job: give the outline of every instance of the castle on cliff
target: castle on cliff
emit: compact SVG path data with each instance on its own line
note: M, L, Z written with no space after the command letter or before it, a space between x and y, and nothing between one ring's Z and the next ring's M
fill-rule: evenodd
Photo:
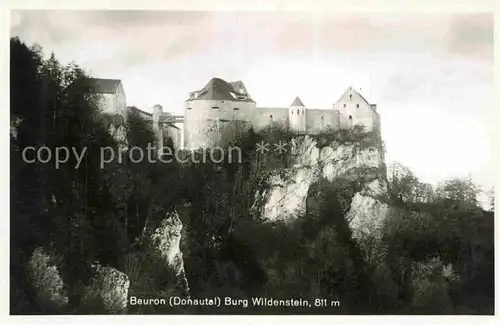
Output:
M126 120L131 109L151 123L159 145L162 146L168 143L176 148L193 149L227 144L236 137L251 127L256 131L272 126L280 126L301 134L317 134L325 131L351 128L356 125L363 126L366 131L380 131L380 118L375 104L371 104L357 91L352 87L348 87L331 109L318 109L306 107L297 96L288 107L257 107L256 101L251 97L242 81L227 82L219 78L212 78L202 89L190 92L188 98L184 104L184 115L174 115L164 111L160 105L153 106L153 113L149 113L136 108L126 108L124 91L120 80L100 79L92 79L94 83L102 85L94 89L103 95L102 109L104 113L122 115ZM180 123L184 124L182 129L176 126Z

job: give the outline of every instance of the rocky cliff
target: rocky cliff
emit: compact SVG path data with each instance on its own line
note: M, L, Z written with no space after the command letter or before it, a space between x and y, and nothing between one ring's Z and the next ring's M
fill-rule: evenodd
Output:
M259 217L267 222L279 222L292 223L298 218L314 214L316 209L322 206L325 201L338 200L347 207L342 214L359 243L370 243L370 247L365 249L365 259L372 259L381 251L376 244L381 235L383 223L391 208L388 204L387 184L380 146L368 143L364 140L344 141L307 136L296 136L291 139L286 157L289 163L279 168L261 167L267 176L255 195L253 208ZM129 270L119 271L110 267L95 266L95 274L84 291L83 302L87 305L98 304L97 309L110 313L126 313L128 308L128 297L132 295L152 295L159 297L167 297L171 295L190 297L189 276L184 269L184 259L181 250L181 233L183 226L177 211L173 210L160 217L156 217L154 225L144 229ZM35 257L36 263L32 266L34 277L33 282L44 298L59 306L67 304L63 283L54 268L47 265L48 258L40 250ZM348 184L340 193L334 194L326 192L323 188L341 183ZM51 270L51 287L46 286L42 274L43 269ZM150 278L163 278L161 287L151 283ZM192 216L191 220L197 220L197 216Z
M189 296L189 287L184 268L183 256L180 247L182 224L177 212L171 212L161 221L160 226L156 228L151 237L154 249L159 253L164 262L166 267L170 268L174 273L176 280L176 288L185 296Z
M263 218L271 222L276 221L282 221L291 222L297 218L308 213L308 208L312 209L314 205L311 201L314 190L319 183L329 183L334 184L343 180L352 184L354 191L349 195L350 205L346 218L353 233L353 237L360 240L369 237L380 237L384 220L389 212L387 182L385 175L385 164L382 158L381 148L376 141L370 144L356 141L347 142L336 139L332 140L305 136L293 138L290 144L289 157L291 162L290 167L274 171L264 186L265 190L260 191L254 207L260 209Z

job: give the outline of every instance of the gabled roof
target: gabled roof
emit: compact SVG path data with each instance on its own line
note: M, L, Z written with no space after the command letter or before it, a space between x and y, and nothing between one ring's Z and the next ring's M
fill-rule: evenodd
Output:
M305 107L305 106L302 102L298 96L294 99L294 100L290 106L300 106Z
M212 78L204 88L198 91L198 96L195 98L189 99L186 101L199 100L225 100L247 102L254 102L249 96L248 94L239 92L229 83L219 78ZM238 99L237 96L245 97L243 99Z
M145 116L152 117L152 113L147 112L140 109L134 106L128 106L127 108L134 113L136 113L140 115Z
M354 87L350 86L344 92L337 102L350 90L354 93L358 95L374 112L378 114L379 113L375 111L372 106L362 95L362 94L357 91Z
M121 82L121 80L115 79L110 79L92 78L88 78L87 81L87 85L89 88L89 90L95 93L107 93L112 94L116 93L119 86Z

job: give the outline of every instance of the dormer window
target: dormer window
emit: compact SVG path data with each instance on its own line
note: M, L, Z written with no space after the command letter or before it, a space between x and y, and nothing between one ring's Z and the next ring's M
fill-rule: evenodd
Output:
M247 96L243 94L238 94L231 92L230 91L231 96L235 99L239 100L243 100L247 99Z

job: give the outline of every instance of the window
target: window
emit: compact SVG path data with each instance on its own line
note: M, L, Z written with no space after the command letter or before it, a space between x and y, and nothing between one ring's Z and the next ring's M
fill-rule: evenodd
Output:
M238 107L234 107L233 110L239 110L239 108Z
M323 118L325 117L321 116L321 120L325 119Z
M346 108L346 104L343 104L343 107Z
M212 107L212 109L219 109L219 107Z
M189 110L193 108L189 107L187 107L188 110L189 108Z
M297 111L298 116L300 113L298 108Z
M349 94L349 98L352 99L352 94Z
M273 117L273 115L270 115L271 120Z
M356 108L359 108L359 104L356 104Z
M352 120L352 115L349 115L348 119L349 117L349 120Z

